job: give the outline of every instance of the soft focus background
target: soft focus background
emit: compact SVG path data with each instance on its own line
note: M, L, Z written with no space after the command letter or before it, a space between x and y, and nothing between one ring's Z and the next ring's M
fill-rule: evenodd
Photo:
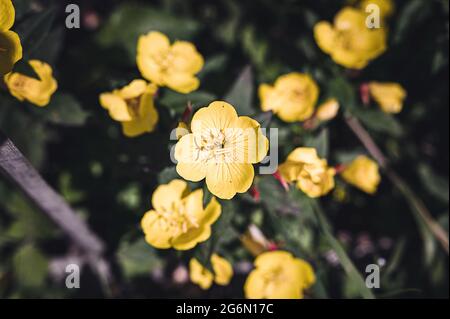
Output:
M318 20L330 20L349 1L307 0L202 1L198 0L122 1L51 1L13 0L16 10L15 31L20 35L27 59L38 58L52 65L60 88L47 108L39 108L13 99L4 88L0 88L0 128L12 139L52 186L58 190L107 245L107 260L111 264L114 281L112 288L106 289L88 267L83 268L80 289L65 289L64 268L67 260L78 260L77 252L66 237L22 196L16 188L0 175L0 298L36 297L243 297L243 285L253 258L238 239L250 223L257 225L267 237L304 256L314 265L319 281L308 294L309 298L352 298L361 296L353 278L344 273L332 248L303 205L301 196L296 191L286 194L273 176L259 177L262 204L255 204L249 194L241 195L223 205L225 213L214 229L212 238L191 252L157 251L145 243L139 225L141 217L150 207L150 196L157 185L176 177L169 155L169 131L175 127L189 100L196 108L227 96L241 114L260 114L257 85L264 82L273 82L277 76L294 70L312 74L321 88L321 97L338 97L344 109L349 104L358 108L358 116L375 140L391 160L395 169L426 204L436 220L448 231L449 97L448 90L449 0L397 0L395 13L389 20L389 43L387 52L360 72L348 72L334 63L315 44L312 28ZM320 201L332 226L334 235L362 274L369 263L382 263L381 288L374 292L380 298L414 298L449 297L448 255L415 218L407 202L384 176L376 196L370 196L338 180L336 190ZM161 118L156 131L137 138L124 138L117 122L113 122L97 100L99 94L125 85L140 75L135 62L137 36L151 30L161 30L171 38L193 41L207 62L200 74L201 88L187 96L163 89L156 102ZM273 119L270 125L280 129L280 163L294 147L306 144L315 146L334 166L364 149L339 116L328 124L312 132L305 132L299 124L289 124ZM187 280L186 266L191 256L205 254L211 250L218 251L234 264L236 275L230 285L203 292ZM374 105L363 107L358 94L358 83L371 80L400 82L408 92L404 110L396 116L385 115ZM82 11L82 29L65 29L65 6L69 3L78 3Z

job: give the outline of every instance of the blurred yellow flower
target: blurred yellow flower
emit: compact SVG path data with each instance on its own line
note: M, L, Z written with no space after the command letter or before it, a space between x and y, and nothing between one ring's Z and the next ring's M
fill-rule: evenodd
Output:
M149 84L143 80L133 80L130 84L120 89L107 93L100 94L100 102L101 106L107 109L112 119L121 122L123 133L129 137L134 137L144 133L153 131L158 121L159 117L158 113L154 105L154 95L157 89L157 85Z
M315 81L309 75L295 72L278 77L273 86L268 84L261 84L259 87L259 97L261 101L261 107L263 111L271 111L279 116L283 121L288 122L303 121L311 117L314 111L314 108L318 98L319 93L319 89Z
M344 170L341 174L342 177L345 181L367 193L372 194L376 192L381 179L379 172L378 164L366 156L360 155L349 164Z
M246 116L238 116L233 106L223 101L215 101L208 106L200 109L196 112L191 122L191 133L184 135L175 146L175 158L178 162L176 169L179 175L185 179L196 182L206 178L206 184L211 193L223 199L231 199L237 193L247 192L253 182L254 174L253 163L258 163L266 156L268 149L268 140L263 134L258 122Z
M228 285L231 280L233 276L233 270L231 264L225 259L221 257L214 253L211 257L211 263L214 274L201 264L197 259L193 258L190 261L189 267L190 269L190 278L192 282L200 286L203 290L207 290L211 287L213 282L219 285L224 286Z
M297 187L310 197L314 198L326 195L328 193L333 189L335 184L334 181L335 169L328 166L327 161L318 157L316 149L312 148L299 147L292 151L288 156L287 160L279 166L279 171L283 178L289 182L297 181Z
M26 100L38 106L42 107L48 105L53 94L57 89L57 83L52 74L52 70L51 66L44 62L37 60L30 60L29 63L40 79L36 79L19 73L8 73L4 78L6 84L11 94L19 100L22 101Z
M359 5L360 8L364 11L366 11L367 6L372 4L377 5L380 10L380 15L382 19L390 17L394 12L395 10L395 5L393 0L362 0Z
M336 117L340 107L339 103L336 99L332 98L333 99L329 99L323 103L318 107L316 112L315 117L316 118L321 121L328 121Z
M256 268L249 274L244 287L246 298L253 299L300 299L304 297L304 291L313 285L316 280L312 266L307 262L301 259L297 259L288 252L282 251L265 252L258 256L254 263Z
M186 181L176 179L167 184L161 185L156 189L152 196L152 203L153 209L147 212L143 217L141 221L141 226L145 234L145 238L148 243L156 248L163 249L174 248L178 250L188 250L194 248L198 243L206 241L211 236L211 226L219 217L221 213L221 207L217 200L213 197L204 209L203 206L203 190L200 189L190 192Z
M14 32L10 30L14 23L15 19L15 10L11 0L0 0L0 77L10 72L13 68L14 64L22 58L22 48L20 40L18 35Z
M369 90L370 94L374 99L383 111L387 113L398 113L402 111L403 105L404 100L407 94L404 88L400 84L396 83L387 82L383 83L379 82L369 82Z
M159 32L153 31L139 37L137 48L137 65L143 77L159 86L166 86L180 93L188 93L195 90L199 87L200 81L195 76L202 68L204 64L204 59L192 43L184 41L176 41L171 45L167 36Z
M386 49L386 41L387 33L384 27L368 29L365 22L367 16L363 11L349 7L345 7L335 17L333 25L326 21L322 21L316 24L314 28L314 36L319 47L326 53L330 55L335 62L347 68L358 69L363 69L371 61L383 53Z

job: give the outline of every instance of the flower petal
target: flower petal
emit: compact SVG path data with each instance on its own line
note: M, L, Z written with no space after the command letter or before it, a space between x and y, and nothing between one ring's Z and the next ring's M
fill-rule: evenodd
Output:
M189 230L185 233L179 236L172 239L172 245L175 249L180 250L188 250L194 248L198 243L206 241L211 235L211 226L200 226L200 227Z
M205 178L206 174L206 164L198 159L199 151L196 140L198 137L194 134L191 133L183 136L178 142L175 147L175 152L174 156L178 163L177 164L176 169L179 175L188 180L193 181L199 181Z
M0 31L0 78L5 74L9 73L12 69L15 63L22 58L22 48L19 36L15 32L11 31Z
M117 121L131 121L132 117L126 104L124 100L118 96L112 93L104 93L100 95L100 102L101 106L107 109L111 118Z
M232 105L226 102L222 101L215 101L210 103L208 107L204 107L200 109L195 113L191 122L191 128L192 132L197 133L203 133L210 129L214 129L221 130L232 127L235 122L238 117L236 111Z
M189 93L197 89L200 84L200 80L190 73L184 72L171 71L173 72L167 73L164 77L164 81L167 86L175 91L185 94Z
M0 31L6 31L10 29L13 26L15 18L15 10L11 0L0 0Z
M169 230L164 219L158 217L157 213L153 209L144 215L141 221L141 226L145 234L145 240L151 245L157 248L162 249L167 249L171 247L170 241L173 234L167 230Z
M208 165L206 177L206 183L209 190L218 197L224 199L231 199L237 192L240 193L246 192L250 187L253 181L254 175L254 169L252 164L240 163L209 163Z
M171 48L171 52L174 57L173 64L171 67L175 69L179 72L184 72L194 74L198 73L202 68L204 64L204 60L201 54L200 55L195 46L191 43L186 41L175 41Z
M179 179L175 179L168 184L160 185L155 191L152 196L152 204L154 209L158 211L171 211L173 204L179 201L187 195L189 191L187 183L184 181Z
M211 257L211 262L214 272L215 277L214 280L216 284L224 286L228 285L233 275L233 269L230 263L225 259L214 253Z

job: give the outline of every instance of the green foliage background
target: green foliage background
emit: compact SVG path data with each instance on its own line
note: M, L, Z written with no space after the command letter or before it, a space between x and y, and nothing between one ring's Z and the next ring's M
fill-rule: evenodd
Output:
M215 226L212 238L193 252L157 251L145 243L139 227L140 218L150 207L150 196L157 185L176 177L169 155L169 131L175 127L189 100L197 108L217 99L225 98L236 106L239 113L255 115L261 122L280 129L280 161L296 146L313 145L334 165L366 152L345 124L342 114L349 111L359 118L389 158L398 172L424 201L437 221L448 231L449 96L448 91L449 0L398 0L395 14L389 21L389 50L360 73L348 72L335 64L315 45L312 29L317 20L330 20L347 1L306 0L200 1L189 0L131 1L78 1L82 11L83 28L69 30L64 27L66 1L12 0L17 10L15 29L20 35L24 49L24 61L35 57L53 65L59 88L49 107L39 108L16 100L0 88L0 128L13 140L44 176L65 198L107 244L107 256L112 265L115 278L114 297L242 297L245 273L239 271L230 286L203 292L189 283L176 283L172 272L194 255L204 260L215 250L237 265L254 260L237 239L251 222L258 225L268 237L283 243L283 247L312 262L319 279L308 295L314 298L338 297L347 298L367 296L358 273L364 274L366 264L384 260L380 288L372 292L379 298L406 297L448 297L448 256L416 220L407 203L396 188L384 177L376 196L368 196L338 180L338 186L348 194L343 202L331 195L320 201L321 208L295 189L286 194L273 176L262 176L255 180L261 192L262 203L257 205L247 193L223 204L224 214ZM85 268L79 290L67 290L57 274L57 259L74 253L67 238L24 198L13 185L0 178L0 297L108 297L95 275ZM152 30L162 31L171 38L193 41L206 60L199 91L184 96L164 88L156 101L161 118L156 132L132 139L122 136L118 123L112 121L98 102L99 93L117 88L140 76L135 63L136 42L139 35ZM259 83L272 82L280 75L292 71L308 72L315 78L321 89L321 100L337 96L343 109L339 117L312 132L305 131L299 124L288 125L273 118L270 122L260 113L256 90ZM403 112L395 116L385 115L374 105L363 107L357 91L359 83L372 80L400 82L406 89L408 96ZM26 62L16 64L16 70L28 72ZM334 250L341 258L342 267L334 262Z

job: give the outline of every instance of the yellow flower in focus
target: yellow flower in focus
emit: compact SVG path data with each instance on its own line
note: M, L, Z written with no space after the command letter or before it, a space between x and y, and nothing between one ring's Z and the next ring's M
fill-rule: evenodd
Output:
M304 297L304 291L313 285L316 280L312 266L307 262L301 259L297 259L288 252L282 251L265 252L258 256L254 263L256 268L249 274L244 287L246 298L253 299L300 299Z
M160 185L155 191L152 196L152 203L153 209L147 212L143 217L141 221L141 226L145 234L145 238L148 243L156 248L163 249L174 248L178 250L188 250L194 248L198 243L206 241L211 236L211 226L219 217L221 213L221 207L217 200L213 197L206 207L203 209L203 190L200 189L190 192L187 184L184 180L172 180L169 184Z
M137 65L143 77L159 86L166 86L180 93L188 93L195 90L199 87L200 81L195 76L202 68L204 64L204 59L192 43L184 41L176 41L171 45L167 36L159 32L154 31L142 36L138 39L137 54Z
M369 194L374 194L376 191L381 179L379 172L378 164L366 156L360 155L349 164L344 170L341 174L342 178L347 182L352 185Z
M366 25L366 15L363 11L349 7L345 7L335 17L333 25L326 21L322 21L316 24L314 28L314 36L319 47L326 53L330 55L335 62L347 68L358 69L363 69L371 61L383 53L386 49L386 41L387 33L385 27L369 29Z
M156 84L148 84L143 80L133 80L130 84L121 89L115 90L109 93L104 93L100 95L100 102L101 106L108 110L112 119L121 122L123 133L129 137L134 137L144 133L153 131L158 121L159 117L158 113L154 105L154 95L157 90Z
M340 107L339 103L336 99L332 98L334 99L329 99L320 105L317 110L315 116L318 120L323 121L328 121L336 117Z
M383 111L387 113L398 113L402 110L403 106L404 99L406 98L406 92L400 84L387 82L388 83L373 82L369 82L369 90L370 94L374 99Z
M10 72L13 68L14 64L22 58L22 48L19 36L14 32L10 30L14 23L15 19L15 10L11 0L0 0L0 77Z
M197 259L193 258L190 261L189 267L190 271L190 277L192 282L200 286L203 290L207 290L211 287L213 282L219 285L224 286L228 285L231 280L233 276L233 270L231 264L225 259L221 257L214 253L211 257L211 263L213 270L214 274L201 264Z
M29 63L40 79L36 79L19 73L8 73L4 78L6 84L11 94L19 100L22 101L26 100L38 106L42 107L48 105L53 94L57 89L58 86L56 81L52 74L52 70L51 66L44 62L37 60L30 60Z
M318 158L317 151L313 148L299 147L290 153L286 161L279 166L279 171L283 178L289 182L297 181L297 187L310 197L314 198L326 195L333 189L335 184L334 182L335 168L328 167L327 160Z
M268 150L268 140L263 134L258 122L246 116L238 116L233 106L223 101L215 101L208 106L200 109L195 113L191 122L191 129L192 133L184 135L175 146L175 158L178 162L176 169L179 175L187 180L197 182L206 178L206 184L211 193L223 199L231 199L237 193L246 192L252 184L254 176L254 169L252 164L260 162L266 155Z
M382 19L384 19L389 17L393 14L395 9L395 5L393 0L362 0L359 5L360 8L364 11L366 11L367 6L373 4L377 6L380 10L380 14Z
M273 86L268 84L261 84L259 87L259 97L261 101L261 107L263 111L271 111L279 116L283 121L288 122L303 121L311 117L314 112L314 108L318 98L319 93L319 89L315 81L309 75L300 73L291 73L281 76L276 80Z

